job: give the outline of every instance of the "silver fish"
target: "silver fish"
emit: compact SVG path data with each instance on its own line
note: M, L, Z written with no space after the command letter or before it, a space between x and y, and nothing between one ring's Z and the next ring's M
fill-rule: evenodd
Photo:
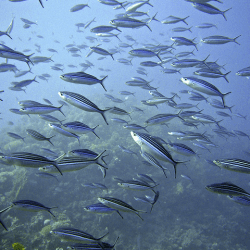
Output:
M111 110L109 109L103 110L99 109L96 105L85 97L79 94L71 92L65 91L61 91L60 93L59 91L59 96L64 100L72 105L77 107L83 110L90 112L96 112L101 114L105 121L108 126L108 123L105 116L105 112Z

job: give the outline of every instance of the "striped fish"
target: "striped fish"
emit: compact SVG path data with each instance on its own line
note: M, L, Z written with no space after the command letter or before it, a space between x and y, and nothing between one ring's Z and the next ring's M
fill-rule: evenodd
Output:
M212 162L221 168L223 168L232 171L239 172L243 173L250 174L250 162L240 159L232 158L234 159L223 159L215 160Z
M245 196L250 197L250 194L243 189L232 183L228 182L225 182L221 183L217 183L205 186L207 190L215 193L228 195L235 196Z
M228 197L230 200L242 205L249 206L250 206L250 198L245 196L228 196Z
M0 160L1 160L9 164L11 164L17 166L26 167L37 168L47 166L49 165L53 165L60 173L62 176L62 173L58 166L56 161L49 160L48 158L35 154L30 153L26 152L17 152L9 155L2 155L0 156ZM66 154L64 154L57 159L61 159Z
M167 176L165 172L165 171L169 169L163 167L154 157L146 152L142 151L141 154L143 158L153 166L155 166L161 169L163 172L166 178L167 178Z
M72 245L67 247L67 249L78 250L99 250L103 248L96 243L88 244L86 244L76 243ZM119 238L118 236L114 244L112 245L108 244L110 243L102 242L102 244L105 250L115 250L115 248L114 248Z
M42 114L40 115L39 116L39 117L47 121L57 123L57 122L61 124L63 120L61 121L55 117L50 115Z
M22 108L18 110L26 114L47 114L55 111L59 111L65 116L61 109L63 105L59 106L61 107L56 107L49 105L37 105L33 106L25 106Z
M151 189L149 190L151 190L155 193L154 189L152 189L160 184L157 184L153 186L152 186L149 184L145 182L134 180L130 180L128 181L118 182L118 184L120 187L132 190L140 190L142 191Z
M61 125L61 128L69 132L77 134L85 134L89 132L91 132L97 137L100 139L100 137L95 133L95 129L100 125L95 126L97 127L91 128L86 125L86 124L76 121L67 123Z
M103 246L101 241L108 233L99 238L96 238L93 236L80 230L72 228L57 228L49 232L54 235L65 240L70 241L81 243L87 242L92 243L97 243L101 248L101 249L105 250Z
M188 156L196 155L196 154L191 148L184 144L178 143L168 143L167 145L169 149L170 149L176 152L177 153Z
M195 2L191 4L194 5L192 6L200 11L210 14L221 14L227 22L227 20L225 14L225 13L231 9L233 8L230 8L224 11L222 11L212 5L211 5L207 3L203 3Z
M103 78L99 80L99 79L92 75L88 74L84 72L76 72L72 73L67 73L60 76L61 79L65 81L74 83L78 84L82 84L91 85L99 83L101 84L105 91L107 91L104 86L103 83L103 81L109 76L106 76Z
M123 217L118 210L111 208L101 203L95 203L97 204L93 204L86 207L84 207L84 210L88 212L104 214L109 214L115 212L117 212L122 219L123 219Z
M99 160L106 156L101 157L106 151L106 150L101 153L95 158L93 159L87 159L80 157L65 157L60 160L57 162L57 166L60 168L61 172L70 172L80 170L92 164L96 164L102 168L105 169L109 169L99 162ZM51 166L43 166L39 168L39 171L42 171L48 173L54 173L56 172L54 168Z
M121 200L115 198L109 197L99 197L98 200L105 205L112 208L116 209L120 211L127 212L132 212L136 214L142 221L144 219L138 214L141 212L147 213L145 211L137 210L132 207L132 206Z
M137 132L131 131L131 135L134 140L141 148L142 153L146 152L147 153L151 155L151 156L163 161L171 163L174 167L175 173L175 179L176 177L176 166L180 163L185 163L183 162L179 162L175 161L167 150L163 147L161 143L160 143L150 135Z
M59 92L59 96L64 100L72 105L77 107L83 110L90 112L96 112L101 114L105 121L108 126L108 123L105 116L105 112L109 110L111 109L109 109L103 110L99 109L96 105L85 97L79 94L71 92L63 91L65 92Z
M171 120L176 117L180 118L182 121L183 119L180 115L182 111L181 109L180 112L176 114L159 114L154 116L150 118L146 121L144 122L148 125L147 126L153 125L162 124Z
M18 200L11 203L15 206L13 207L19 208L23 210L34 212L44 211L48 211L54 218L55 216L50 210L58 207L47 207L40 203L35 201L29 200Z
M52 142L49 140L55 136L52 136L48 138L47 138L38 132L34 130L30 129L26 129L27 134L34 138L35 139L39 141L45 141L45 140L52 144L54 146Z
M67 131L60 127L62 126L59 124L53 123L49 123L49 127L56 131L57 132L65 136L70 137L75 137L78 141L80 146L80 142L79 138L81 138L77 135L73 133Z
M221 97L224 107L225 107L224 97L229 94L232 92L229 92L224 94L219 91L215 86L208 82L204 80L194 77L182 77L180 80L185 84L190 87L194 89L203 93L205 93L209 95L216 96L217 96Z

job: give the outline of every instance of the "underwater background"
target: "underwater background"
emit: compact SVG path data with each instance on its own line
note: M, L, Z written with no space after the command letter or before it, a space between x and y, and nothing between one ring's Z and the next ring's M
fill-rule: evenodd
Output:
M99 25L110 25L109 21L115 18L116 14L126 12L122 8L117 10L96 0L83 1L91 7L75 12L68 11L81 1L53 0L43 1L44 8L36 1L13 2L2 0L0 11L1 24L0 30L5 31L14 17L14 25L10 37L0 36L0 43L18 51L31 50L23 54L52 57L53 62L30 65L33 74L29 73L17 79L12 71L0 72L0 86L1 94L0 124L1 131L0 152L4 154L15 152L28 152L50 157L41 148L48 148L54 151L58 156L78 148L90 149L98 154L106 149L107 175L104 179L101 172L95 164L81 170L56 175L58 179L43 179L36 175L39 171L33 168L14 167L0 162L0 209L7 207L15 200L35 200L49 207L58 207L52 210L55 218L46 212L33 213L13 208L1 215L1 219L9 230L0 227L0 249L7 250L12 248L12 243L19 242L28 250L66 249L73 243L63 242L49 232L58 227L70 227L80 229L98 238L109 232L105 239L111 244L119 237L114 249L123 250L127 249L170 250L184 249L245 250L250 248L248 207L233 202L224 195L208 192L205 187L211 183L231 182L250 192L250 180L247 174L228 171L210 164L206 160L229 158L250 159L249 138L236 135L221 136L214 132L216 124L199 124L198 128L185 126L177 117L170 121L167 126L161 125L147 126L148 133L173 142L178 142L177 138L167 133L174 131L192 131L207 134L216 147L209 147L210 151L195 147L192 141L181 141L196 150L196 155L188 157L171 152L174 159L188 162L178 165L176 179L172 164L162 163L167 169L167 179L159 168L145 165L140 154L140 149L123 125L112 121L115 117L144 126L145 121L152 116L163 113L175 114L180 111L162 103L157 107L144 105L140 102L151 98L149 91L138 87L127 86L125 83L135 76L144 78L163 95L170 97L176 92L181 98L175 98L176 103L198 103L188 100L189 95L179 91L191 89L180 81L181 77L193 75L194 68L185 68L175 74L164 74L160 65L156 67L145 67L147 75L141 75L137 73L140 62L150 60L157 62L158 58L133 58L131 66L117 62L118 57L130 59L129 54L131 47L125 48L118 45L122 42L127 43L141 49L145 44L172 46L171 36L183 36L196 41L198 52L194 47L174 46L172 56L183 51L194 51L194 58L203 60L209 55L209 62L215 61L224 66L223 74L232 71L227 77L229 84L223 79L203 78L213 84L223 93L232 92L225 99L226 106L233 106L232 111L224 110L232 117L221 117L216 113L217 109L202 100L197 107L203 112L214 117L216 121L223 119L220 124L229 131L240 130L249 135L249 78L236 75L239 70L249 66L249 14L250 6L248 1L224 0L223 4L213 1L209 2L221 10L232 9L225 13L227 21L220 15L212 15L199 11L193 7L191 3L183 0L150 0L151 6L145 4L138 10L146 12L151 17L157 13L156 18L161 21L170 15L183 18L189 16L186 20L188 26L182 22L177 24L165 24L153 20L149 24L152 32L145 26L137 29L127 28L120 28L119 41L115 36L104 41L89 30ZM58 91L68 91L78 93L93 101L100 109L116 106L131 113L131 105L142 109L144 113L134 111L130 114L131 118L107 113L107 126L100 114L86 112L70 105L61 107L65 117L59 112L50 113L62 121L80 121L92 128L99 125L95 131L100 139L90 132L80 137L80 146L76 139L63 136L50 129L47 122L35 115L30 116L13 114L9 109L15 108L20 109L18 102L24 100L32 100L44 103L43 98L50 100L56 108L60 106ZM151 205L134 200L134 196L153 195L152 190L142 191L126 190L118 186L115 177L127 180L135 178L138 173L148 174L159 184L155 189L161 193L150 214ZM132 213L123 213L124 220L115 213L104 215L85 212L84 207L98 202L97 198L106 196L118 198L130 204L138 210L148 211L140 214L144 221ZM98 84L90 86L63 81L60 77L61 73L84 71L100 79L108 75L103 84L107 92ZM220 35L234 38L241 35L237 40L240 45L233 42L221 45L212 45L201 43L200 39L214 35ZM17 92L10 90L11 82L34 78L38 81ZM87 57L91 47L98 45L107 50L116 49L118 52L104 58L94 53ZM54 146L45 141L37 141L27 135L26 129L33 129L48 137L55 135L51 140ZM67 44L86 45L86 49L80 49L79 57L74 57L67 50ZM20 70L30 70L24 62L9 59L8 63L14 64ZM178 27L192 27L192 32L176 33L171 29ZM218 28L202 29L195 27L202 23L214 23ZM93 188L84 186L88 183L103 183L108 189ZM25 29L20 18L31 20L37 23ZM76 27L76 23L89 23L94 17L95 21L86 29ZM7 136L8 131L26 138L23 140L16 140ZM124 101L121 103L114 103L103 94L109 94ZM49 68L57 63L63 64L63 72ZM85 70L78 64L89 61L94 65ZM121 150L118 144L138 154L129 154ZM46 81L37 77L45 73L52 75ZM119 91L130 91L135 95L121 96ZM162 66L171 68L169 61ZM49 52L49 48L55 49L57 53ZM5 63L5 58L0 58L1 63ZM134 41L127 39L128 34ZM247 118L239 117L239 113ZM95 37L90 41L89 36ZM68 67L73 64L76 68Z

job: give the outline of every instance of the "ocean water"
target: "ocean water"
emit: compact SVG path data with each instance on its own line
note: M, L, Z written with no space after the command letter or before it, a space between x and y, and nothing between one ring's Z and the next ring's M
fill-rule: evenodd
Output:
M43 1L44 8L36 1L13 2L2 0L0 12L1 20L0 31L5 31L14 17L14 25L10 37L0 36L1 43L17 51L31 50L23 54L52 57L53 62L30 65L33 74L29 73L21 78L15 78L13 72L1 72L1 107L0 116L1 132L0 152L6 155L15 152L28 152L50 157L41 148L48 148L60 155L74 149L83 148L100 153L106 149L107 175L104 179L97 165L92 165L78 171L55 175L59 179L45 179L37 177L38 169L11 166L0 163L0 210L6 208L16 200L34 200L52 208L55 219L47 211L35 213L12 208L0 216L9 231L0 226L0 249L7 250L12 248L13 243L19 242L28 250L53 249L65 249L74 243L61 240L49 232L57 227L72 227L88 233L97 238L109 232L103 241L113 244L119 236L115 249L121 250L130 249L160 250L191 249L246 250L250 248L248 207L233 202L224 195L212 193L205 189L206 185L224 182L231 182L250 192L248 174L233 172L208 164L205 160L236 158L249 160L249 138L239 136L220 136L212 130L219 128L214 124L199 124L197 129L183 125L180 119L176 118L170 121L168 126L156 125L147 127L149 134L173 142L183 143L192 148L198 155L189 157L169 151L176 161L189 161L177 166L177 175L175 179L173 166L165 162L161 162L168 170L166 179L160 168L143 165L140 148L130 135L130 131L123 128L121 124L114 123L110 118L118 118L144 126L145 121L155 115L165 113L175 114L180 111L165 104L160 104L156 107L145 106L140 102L151 98L149 91L138 87L128 86L124 83L134 77L142 77L165 96L171 97L173 92L178 94L181 99L175 98L176 103L197 103L188 99L191 95L180 93L181 90L193 90L180 81L181 77L192 76L196 68L186 68L175 74L164 74L161 67L145 67L148 76L139 75L136 71L143 61L159 61L157 57L147 58L134 57L131 65L125 65L116 61L120 58L129 59L130 48L119 48L119 43L123 42L132 45L134 49L148 45L155 46L172 44L171 37L182 36L195 41L198 51L192 46L174 46L171 56L184 51L194 51L194 59L203 60L209 55L209 62L216 61L225 68L221 73L232 72L227 76L229 84L223 79L201 78L216 86L223 93L231 92L225 99L226 106L233 106L232 111L216 109L204 101L200 102L198 106L202 113L213 116L216 121L223 119L220 124L229 131L240 130L249 135L249 78L237 76L236 72L249 66L249 5L247 1L237 2L230 0L219 3L214 1L208 2L223 11L232 8L226 14L227 21L220 15L212 15L196 10L191 3L182 0L150 1L153 7L146 4L137 10L145 12L151 17L157 13L156 18L160 21L171 15L183 18L189 16L186 20L188 26L182 22L174 24L163 24L154 20L148 24L152 32L146 26L135 29L120 27L119 41L116 37L111 37L109 42L105 42L89 30L94 27L109 24L116 14L125 13L124 9L113 10L113 6L105 5L96 0L84 1L91 7L75 12L68 11L79 1L53 0ZM95 131L100 139L92 133L80 136L80 146L77 139L66 137L50 129L47 122L35 115L21 116L11 113L9 109L20 108L18 101L31 100L44 103L43 98L49 99L56 107L60 106L58 91L70 91L83 95L102 109L115 106L131 112L131 106L143 109L144 113L132 111L131 118L107 113L108 126L100 114L86 112L70 105L61 107L66 117L57 111L50 114L65 122L80 121L92 128L99 125ZM153 189L160 191L159 198L150 214L150 204L137 201L133 197L154 196L153 191L137 191L124 189L118 186L115 177L131 181L138 173L149 174L159 185ZM103 215L86 212L84 207L98 202L98 197L107 197L118 198L147 213L140 213L143 221L135 214L121 212L123 219L116 213ZM50 67L57 63L62 64L63 73L76 72L83 70L79 63L86 63L88 59L94 66L84 71L100 79L108 75L104 82L107 92L98 84L91 86L67 82L60 79L61 71L53 71ZM193 145L193 141L181 141L167 133L174 131L192 131L206 134L217 147L208 147L211 152L199 148ZM203 37L218 35L234 38L241 35L237 40L240 45L233 42L221 45L210 45L199 42ZM26 93L22 91L18 92L10 90L11 82L35 78L38 82L34 82L25 88ZM106 50L117 49L119 53L100 59L101 55L94 53L87 57L91 47L98 45ZM26 134L26 129L33 129L47 137L55 135L51 140L54 146L45 141L37 141ZM83 45L88 46L78 53L82 57L72 57L67 48L67 44ZM10 59L8 63L14 64L20 71L29 69L26 63ZM107 186L107 190L84 187L88 183L101 183ZM214 23L218 28L202 29L194 27L202 23ZM192 27L192 33L188 31L181 33L172 32L173 27ZM88 28L77 31L76 23L85 23L96 19ZM24 137L25 142L8 137L7 132L12 132ZM104 94L109 94L124 101L123 103L115 103L106 98ZM26 29L21 17L37 23ZM215 111L223 111L231 115L232 119L219 116ZM126 91L135 92L134 96L121 96L118 91ZM134 151L138 156L123 152L118 145ZM47 82L37 77L45 73L52 75ZM97 38L92 42L87 39L88 35ZM125 37L129 35L135 40L131 42ZM236 116L237 113L248 117L245 119ZM49 48L55 49L58 53L48 52ZM190 176L193 182L180 175ZM172 68L169 62L162 66ZM215 97L204 94L210 100ZM0 58L1 63L5 63L5 58ZM69 68L70 63L77 68ZM9 120L15 124L9 126Z

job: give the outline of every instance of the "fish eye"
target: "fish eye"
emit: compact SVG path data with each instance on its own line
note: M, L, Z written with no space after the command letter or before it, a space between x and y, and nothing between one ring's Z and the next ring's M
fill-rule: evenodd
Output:
M188 78L184 78L185 82L187 79Z

